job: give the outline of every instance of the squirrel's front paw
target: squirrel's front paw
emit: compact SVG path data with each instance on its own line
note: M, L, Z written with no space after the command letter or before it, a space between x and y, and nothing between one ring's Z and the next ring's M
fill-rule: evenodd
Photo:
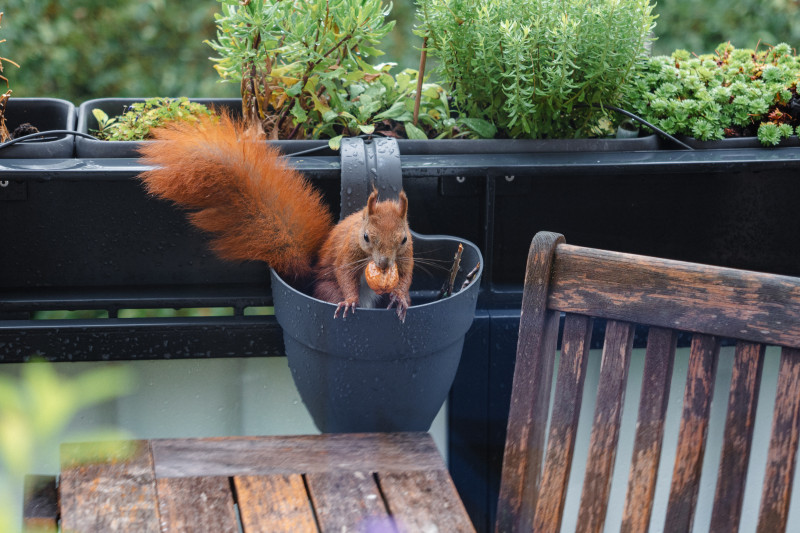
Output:
M395 305L398 318L404 323L406 315L407 310L410 305L409 299L407 295L402 293L394 291L390 293L389 302L387 309L391 309Z
M345 318L347 316L348 308L351 312L351 315L355 313L356 306L358 305L358 300L357 296L352 298L347 298L346 300L339 302L336 309L334 313L334 318L338 318L340 311L342 312L342 318Z

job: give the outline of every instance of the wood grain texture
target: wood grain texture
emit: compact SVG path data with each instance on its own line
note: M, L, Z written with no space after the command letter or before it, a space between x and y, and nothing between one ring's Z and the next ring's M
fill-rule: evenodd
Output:
M239 533L238 525L230 483L228 477L211 477L163 478L157 480L158 503L162 524L162 531L178 533L192 533L202 531L221 533Z
M602 354L597 401L593 422L577 527L578 532L602 532L604 526L621 422L623 403L633 342L634 326L629 323L609 321L606 328L606 336Z
M765 349L764 345L740 342L736 346L722 450L710 527L712 531L737 532L740 520L754 427Z
M547 307L561 311L578 313L756 342L800 348L800 278L773 275L578 247L560 244L554 252L552 284Z
M412 433L337 434L273 437L236 437L197 439L156 439L151 441L156 477L261 475L323 472L335 469L341 471L376 471L387 469L406 471L427 470L447 470L431 436L423 432Z
M684 533L692 530L707 435L711 402L713 394L719 351L719 341L715 336L695 335L692 340L687 378L673 474L664 527L664 532Z
M542 232L535 235L529 250L520 320L519 337L513 381L506 440L501 475L501 482L495 527L498 532L530 530L537 499L544 451L544 441L548 412L555 352L557 342L559 313L547 312L546 306L553 252L557 244L563 242L563 236L551 233Z
M772 533L786 531L793 483L795 473L798 442L800 435L800 350L784 348L781 353L779 372L769 451L764 480L757 533Z
M367 472L341 472L313 473L306 476L308 488L320 528L321 533L351 531L391 531L394 526L372 473Z
M602 531L619 433L619 425L630 351L621 347L629 341L633 323L650 327L634 448L621 531L628 533L648 531L664 434L664 424L671 383L677 331L694 332L664 530L683 533L692 530L704 456L719 353L719 338L738 340L711 530L728 532L737 530L752 438L765 343L784 347L769 462L764 483L759 532L780 531L785 528L800 432L800 306L800 279L565 245L562 236L544 232L533 239L529 257L501 483L496 531L558 531L563 510L563 484L571 464L570 421L581 399L576 389L582 369L560 369L543 474L541 449L547 414L555 335L553 322L560 313L566 313L565 329L569 328L572 314L609 320L587 466L577 522L579 531ZM563 387L577 402L566 407L559 390Z
M592 320L588 317L570 314L566 316L562 338L562 346L547 445L547 451L540 491L534 517L534 532L556 532L560 531L568 480L570 473L581 406L592 331Z
M24 481L23 522L26 531L57 531L58 521L58 498L55 476L33 475L27 475Z
M265 476L236 476L234 480L242 525L245 532L253 532L268 531L272 533L316 533L318 529L303 478L301 474L283 475L277 474Z
M620 533L646 533L649 528L658 471L663 441L665 419L669 397L677 339L677 333L673 330L653 327L649 330L642 381L641 393L632 461L629 476L627 493Z
M429 531L440 533L468 533L476 531L468 518L466 511L450 478L445 472L432 471L430 472L391 472L377 475L378 480L389 511L396 525L398 533L413 533Z
M86 444L62 444L61 453L62 464L59 489L62 532L110 531L142 533L160 532L156 501L156 493L151 453L147 441L107 443L93 446Z

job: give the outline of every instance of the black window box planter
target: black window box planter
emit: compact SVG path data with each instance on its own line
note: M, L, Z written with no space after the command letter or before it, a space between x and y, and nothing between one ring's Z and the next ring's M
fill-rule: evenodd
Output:
M398 139L401 153L409 155L454 154L539 153L552 152L614 152L655 150L659 148L660 142L656 135L647 135L637 138L618 139L614 138L590 139L512 139L460 140L456 139L424 140ZM80 158L138 158L138 149L143 141L106 141L77 137L76 142L76 156ZM147 98L101 98L83 102L78 108L77 131L92 134L99 126L92 113L92 109L100 109L110 117L123 113L132 103L143 101ZM326 140L308 140L286 141L268 141L287 154L313 149L316 155L336 156L338 152L328 149ZM192 99L191 101L226 110L236 116L241 116L241 100L236 98L220 99Z
M6 126L10 133L20 125L28 123L35 127L41 132L57 130L75 130L76 113L75 106L69 101L53 98L16 98L12 96L8 102L6 112ZM74 156L74 135L58 134L35 139L25 140L3 148L0 152L0 158L6 159L11 158L31 159L48 158L69 158Z

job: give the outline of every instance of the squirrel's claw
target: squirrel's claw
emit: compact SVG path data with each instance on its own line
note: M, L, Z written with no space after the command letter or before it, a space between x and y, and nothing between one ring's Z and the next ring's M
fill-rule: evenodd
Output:
M403 295L392 292L389 297L389 303L386 309L390 309L396 305L396 311L397 315L401 322L405 322L406 313L409 305L406 299Z
M354 316L355 310L358 303L358 299L348 299L338 303L337 307L334 313L334 319L338 317L341 310L342 314L342 318L345 318L349 309Z

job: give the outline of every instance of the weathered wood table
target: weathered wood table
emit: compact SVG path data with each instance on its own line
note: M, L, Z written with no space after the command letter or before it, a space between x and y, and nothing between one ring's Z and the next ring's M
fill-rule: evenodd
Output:
M117 443L96 448L86 444L63 444L59 490L61 531L194 531L247 532L392 532L475 531L437 449L428 433L397 433L389 434L336 434L282 437L237 437L198 439L161 439Z

